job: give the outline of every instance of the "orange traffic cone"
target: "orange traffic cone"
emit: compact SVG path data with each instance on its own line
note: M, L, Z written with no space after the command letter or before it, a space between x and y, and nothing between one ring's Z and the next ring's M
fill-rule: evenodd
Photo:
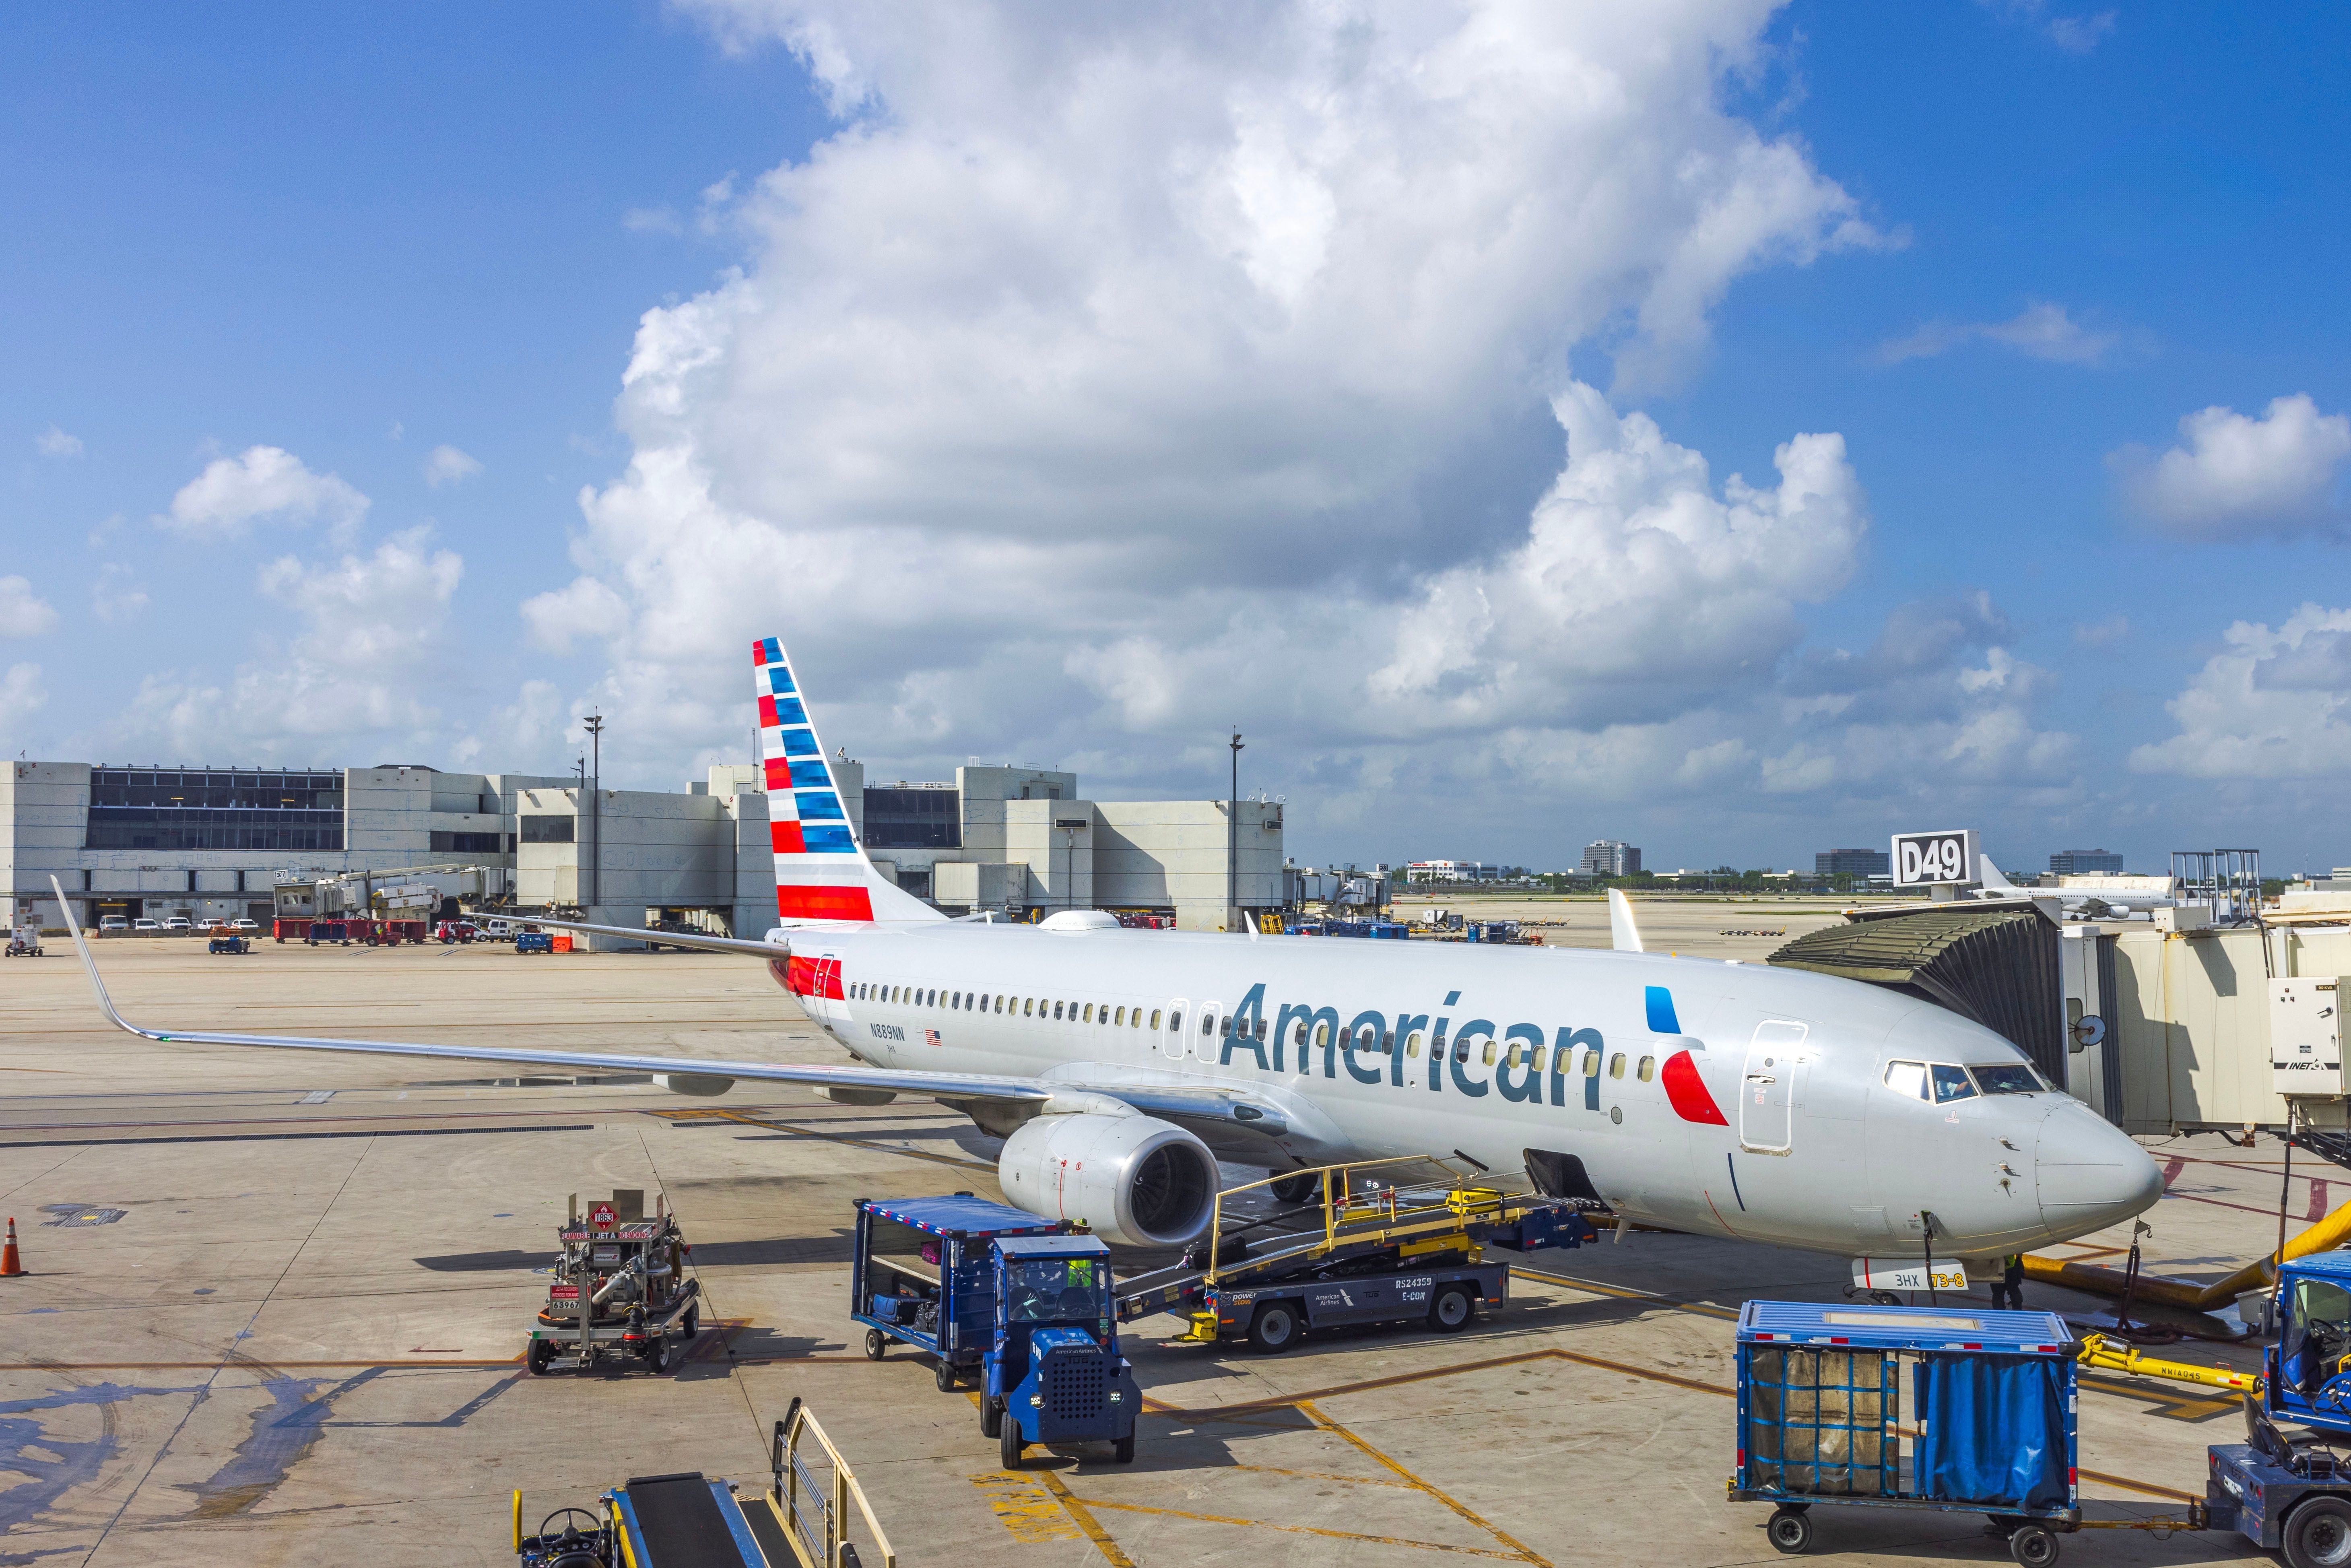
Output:
M0 1277L16 1277L26 1273L20 1259L14 1218L7 1218L5 1246L0 1246Z

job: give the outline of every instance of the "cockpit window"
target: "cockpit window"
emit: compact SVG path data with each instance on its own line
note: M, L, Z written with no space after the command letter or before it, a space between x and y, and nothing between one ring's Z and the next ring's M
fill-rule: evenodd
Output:
M1993 1064L1972 1064L1970 1070L1983 1093L1989 1095L2039 1092L2047 1087L2039 1074L2023 1063L2008 1062Z
M1977 1091L1966 1070L1959 1066L1937 1063L1929 1066L1934 1099L1938 1104L1975 1097Z
M1884 1077L1885 1085L1896 1093L1906 1097L1926 1099L1927 1072L1925 1063L1916 1061L1892 1061L1886 1067Z

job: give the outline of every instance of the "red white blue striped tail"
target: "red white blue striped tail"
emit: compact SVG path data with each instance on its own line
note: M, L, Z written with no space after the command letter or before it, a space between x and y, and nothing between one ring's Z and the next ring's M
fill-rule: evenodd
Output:
M766 789L771 825L779 917L786 922L939 920L939 912L883 879L867 859L854 833L798 683L778 639L770 637L754 643L754 670Z

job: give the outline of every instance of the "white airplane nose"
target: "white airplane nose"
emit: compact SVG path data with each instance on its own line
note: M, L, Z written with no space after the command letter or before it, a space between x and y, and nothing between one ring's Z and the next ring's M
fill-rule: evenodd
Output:
M2163 1189L2160 1169L2144 1149L2086 1106L2074 1102L2059 1101L2042 1121L2035 1156L2036 1188L2044 1225L2056 1236L2080 1236L2137 1216L2159 1199Z

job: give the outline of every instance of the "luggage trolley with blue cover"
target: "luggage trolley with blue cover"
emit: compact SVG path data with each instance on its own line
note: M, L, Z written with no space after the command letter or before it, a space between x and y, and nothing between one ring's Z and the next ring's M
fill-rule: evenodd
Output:
M2053 1313L1752 1301L1744 1305L1737 1329L1739 1457L1729 1497L1777 1504L1767 1528L1771 1544L1782 1552L1802 1552L1812 1542L1809 1510L1816 1504L1985 1512L2022 1568L2045 1568L2058 1557L2057 1534L2079 1528L2074 1344L2064 1322ZM1901 1403L1906 1363L1912 1390L1914 1422L1903 1427Z
M941 1391L952 1391L959 1378L975 1378L995 1337L996 1297L990 1243L1001 1237L1066 1235L1072 1226L960 1192L953 1196L887 1200L857 1199L852 1262L852 1318L867 1326L864 1348L869 1359L882 1360L892 1339L935 1357L935 1381Z

